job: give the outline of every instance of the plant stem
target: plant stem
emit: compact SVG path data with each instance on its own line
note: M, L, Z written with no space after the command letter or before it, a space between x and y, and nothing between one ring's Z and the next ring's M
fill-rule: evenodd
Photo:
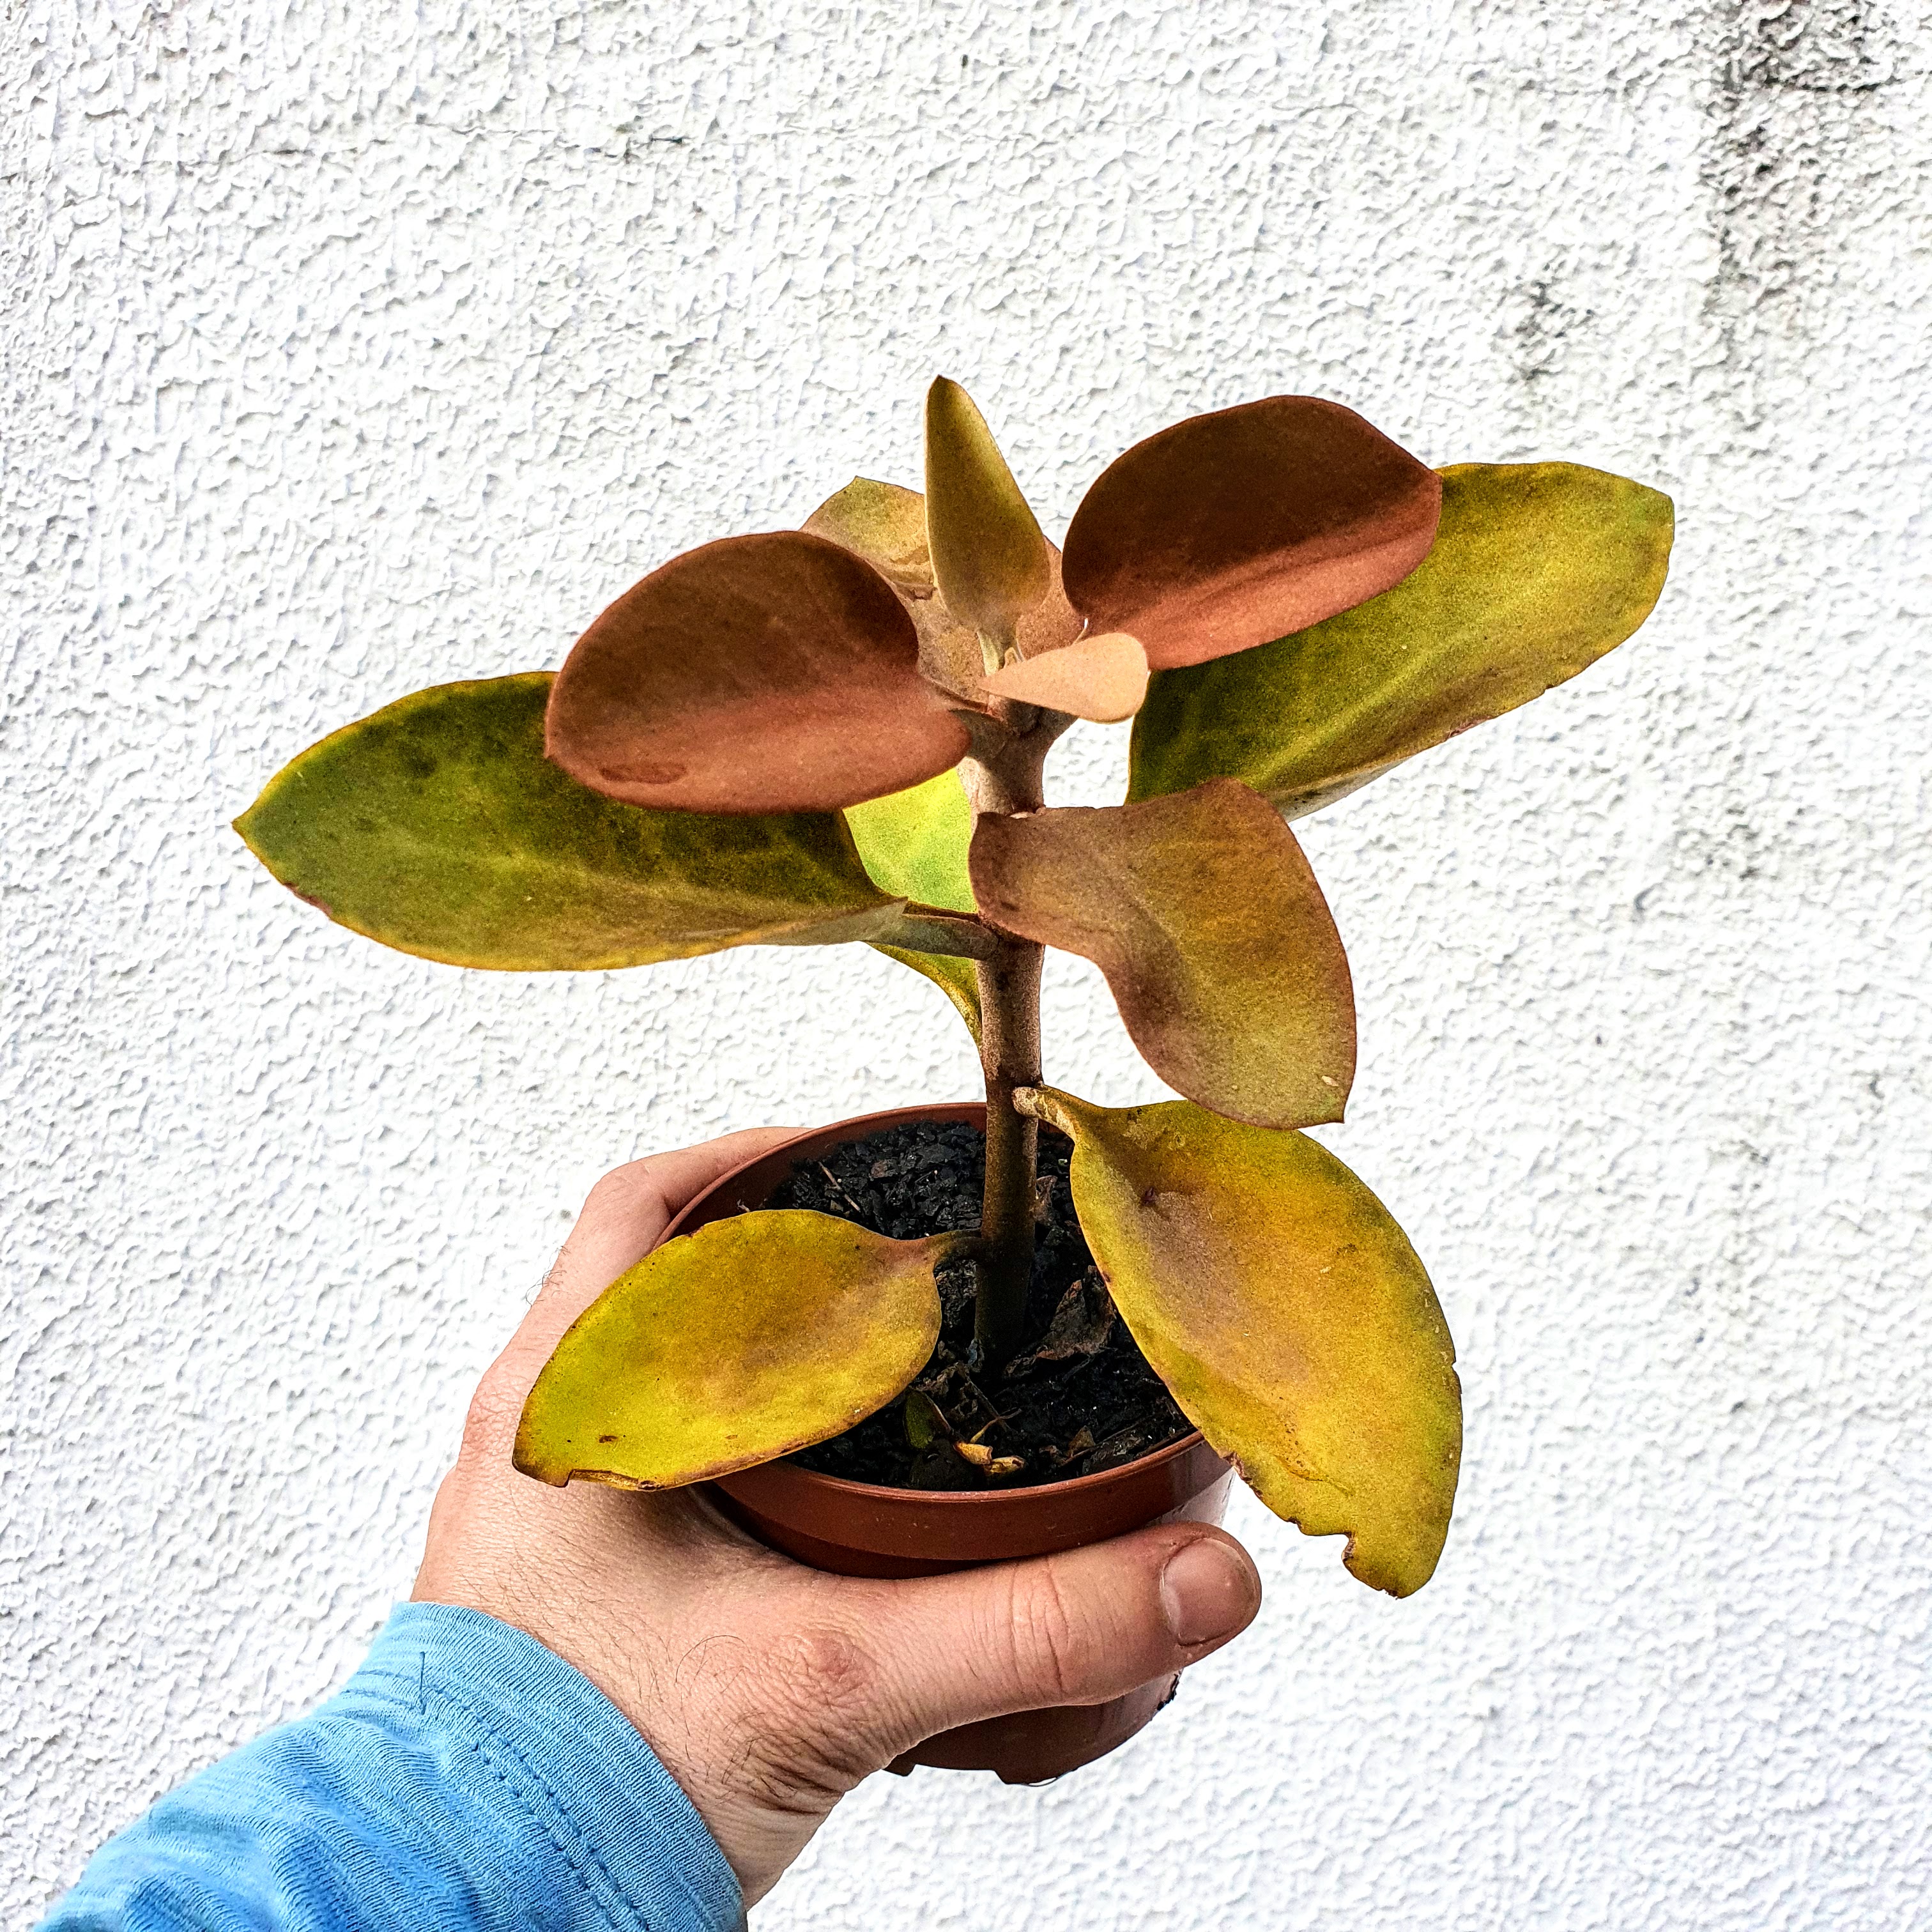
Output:
M1011 1100L1015 1088L1040 1084L1040 1000L1043 947L1021 940L1003 940L993 958L977 963L982 1028L982 1058L987 1099L985 1180L976 1286L975 1338L980 1357L990 1370L1002 1366L1020 1348L1035 1244L1037 1122L1015 1110Z
M1044 948L1036 944L1002 936L993 956L976 964L982 1016L982 1060L987 1097L985 1182L976 1282L975 1340L980 1359L988 1370L998 1371L1021 1347L1035 1243L1037 1123L1015 1110L1014 1090L1040 1082L1040 987ZM1040 809L1043 804L1042 771L1046 752L1070 720L1024 706L1001 706L1000 730L981 730L964 773L976 813L1007 814Z

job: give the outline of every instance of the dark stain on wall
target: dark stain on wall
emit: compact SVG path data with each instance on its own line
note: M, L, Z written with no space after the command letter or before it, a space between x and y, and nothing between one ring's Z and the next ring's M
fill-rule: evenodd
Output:
M1856 187L1875 134L1874 97L1904 77L1899 35L1880 0L1718 0L1712 15L1712 92L1700 176L1711 198L1719 255L1708 304L1732 340L1747 325L1789 331L1787 310L1810 262L1848 232L1840 212L1847 191Z

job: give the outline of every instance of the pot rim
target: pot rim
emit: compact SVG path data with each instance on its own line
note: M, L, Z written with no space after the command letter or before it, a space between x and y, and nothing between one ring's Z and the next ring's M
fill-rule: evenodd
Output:
M916 1490L896 1486L862 1483L810 1469L783 1456L733 1471L724 1480L758 1471L784 1472L784 1479L842 1492L857 1499L904 1501L913 1497L928 1505L998 1504L1016 1498L1070 1497L1118 1482L1126 1472L1151 1471L1204 1444L1204 1438L1198 1426L1139 1457L1084 1476L993 1490ZM978 1101L922 1103L877 1111L802 1130L726 1172L687 1203L667 1226L657 1246L682 1235L692 1211L724 1191L746 1172L783 1155L800 1142L836 1135L833 1144L864 1138L884 1127L927 1120L968 1120L983 1129L987 1103Z

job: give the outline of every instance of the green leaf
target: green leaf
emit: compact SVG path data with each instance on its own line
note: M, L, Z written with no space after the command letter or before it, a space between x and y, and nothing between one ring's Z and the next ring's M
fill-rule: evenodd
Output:
M650 811L617 802L578 784L542 754L550 674L537 673L442 686L414 694L324 739L280 772L236 827L269 872L338 922L401 951L458 965L514 970L606 969L694 956L741 944L824 943L868 938L896 929L901 904L868 879L843 820L836 813L748 818Z
M1632 634L1650 614L1664 582L1673 530L1671 500L1633 481L1570 464L1462 465L1444 470L1442 515L1436 543L1420 566L1394 588L1326 622L1234 656L1155 676L1134 729L1130 797L1138 799L1184 790L1214 775L1240 778L1294 818L1345 796L1394 764L1526 702L1580 672Z
M578 1478L636 1490L680 1487L770 1460L838 1434L900 1394L925 1364L938 1338L941 1314L932 1269L958 1242L956 1234L897 1241L833 1216L800 1210L735 1215L662 1244L612 1284L568 1331L534 1384L520 1420L513 1460L523 1472L557 1486Z
M966 859L974 830L974 814L956 768L906 790L848 808L844 816L870 877L886 892L921 903L969 914L976 910ZM970 959L876 943L878 950L928 978L945 994L978 1041L980 1018L976 973Z
M1120 1316L1181 1408L1275 1513L1312 1535L1348 1534L1345 1564L1364 1582L1400 1597L1419 1588L1433 1573L1447 1534L1460 1465L1462 1412L1453 1344L1427 1276L1403 1232L1364 1185L1326 1149L1300 1134L1246 1126L1182 1102L1108 1110L1044 1088L1030 1094L1028 1108L1073 1137L1071 1190L1082 1227Z
M1240 783L1222 778L1177 796L1112 808L1047 809L1015 817L982 816L970 848L971 877L986 919L1005 931L1091 958L1105 974L1129 1034L1154 1070L1178 1091L1217 1112L1277 1128L1340 1120L1353 1076L1357 1045L1348 962L1324 897L1294 836L1268 802Z
M931 562L940 592L953 614L982 635L1013 644L1017 621L1047 598L1052 581L1047 542L980 412L962 387L941 376L929 387L926 412L926 506Z

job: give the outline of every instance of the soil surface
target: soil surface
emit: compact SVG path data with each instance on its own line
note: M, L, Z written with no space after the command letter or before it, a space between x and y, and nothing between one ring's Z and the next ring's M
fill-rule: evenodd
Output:
M1108 1298L1073 1211L1067 1178L1071 1142L1042 1125L1039 1162L1040 1208L1023 1348L1003 1376L980 1374L971 1360L973 1273L968 1264L939 1274L944 1321L940 1342L911 1390L840 1436L799 1453L793 1460L812 1469L859 1482L936 1490L1025 1486L1092 1474L1129 1462L1189 1432L1192 1426L1145 1360ZM803 1162L766 1204L826 1212L901 1240L979 1226L985 1146L981 1130L966 1124L922 1123L889 1130Z

